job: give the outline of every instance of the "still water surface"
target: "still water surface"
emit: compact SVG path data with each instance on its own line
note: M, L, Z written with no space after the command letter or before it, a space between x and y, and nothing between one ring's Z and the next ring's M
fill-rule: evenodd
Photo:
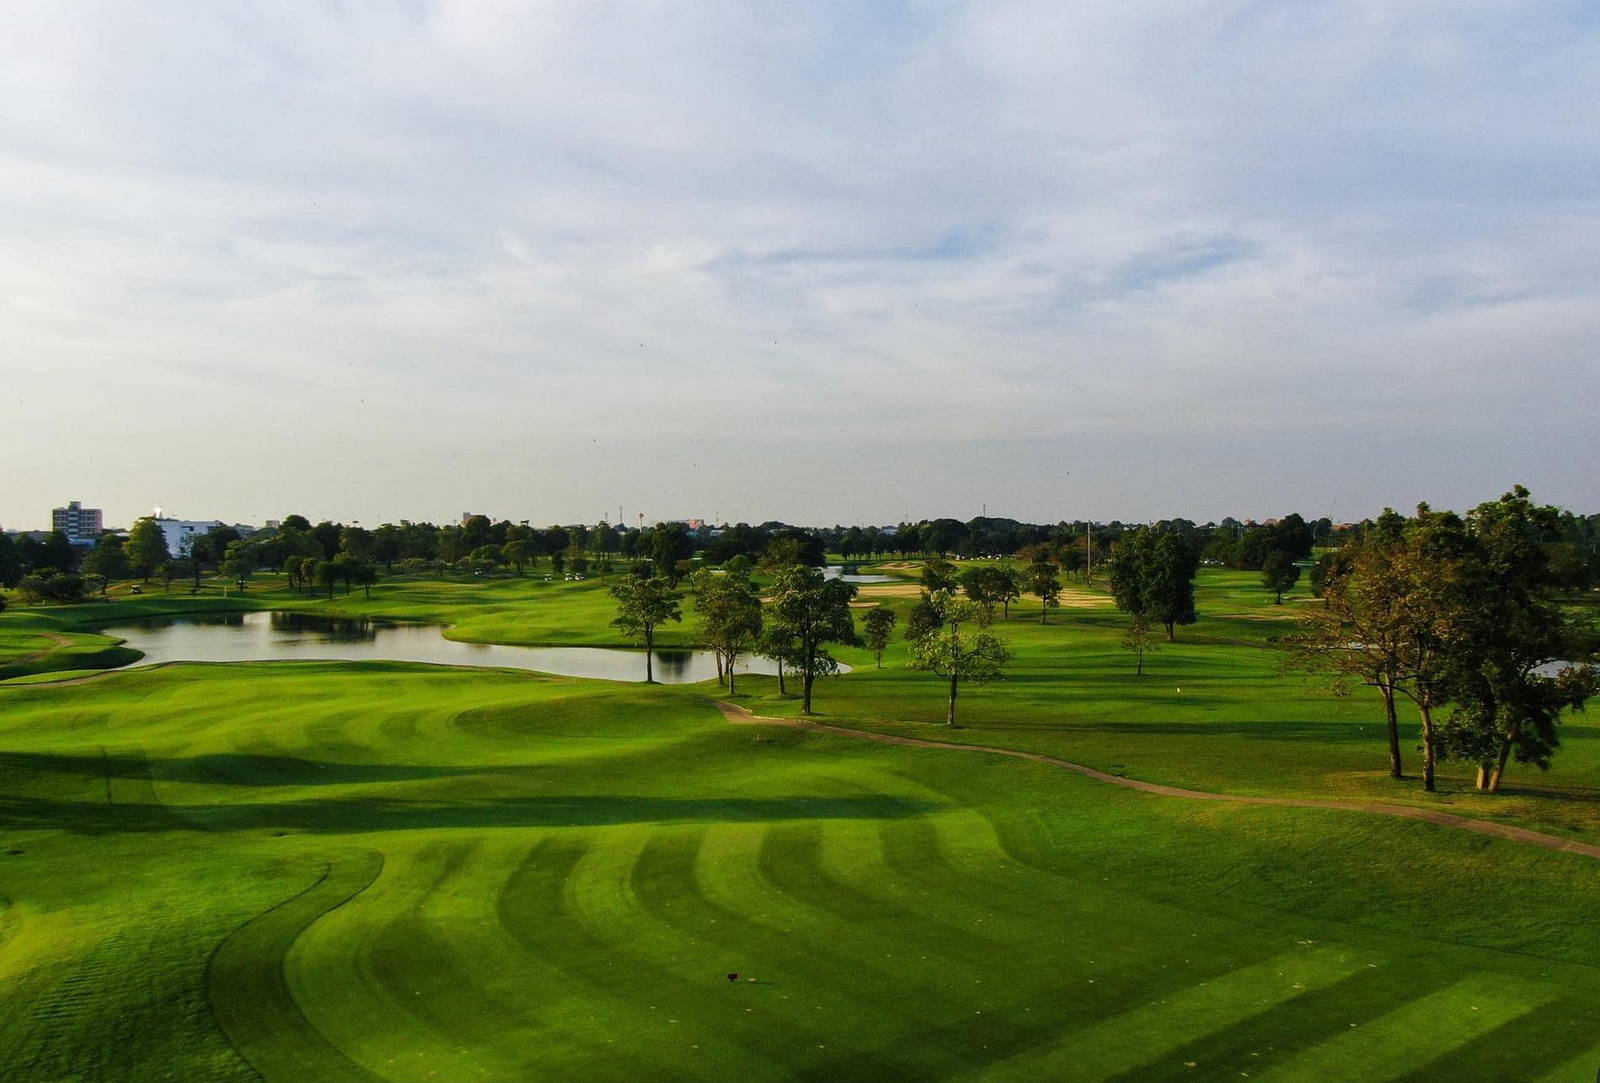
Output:
M382 660L527 669L546 673L623 681L644 681L645 652L591 647L527 647L459 642L443 638L441 625L388 622L281 612L155 618L99 628L145 654L137 666L176 661L229 662L276 660ZM713 680L717 675L714 655L706 651L655 650L653 671L657 682L676 684ZM765 658L746 656L736 669L740 673L776 674L776 666Z
M867 583L883 583L897 581L892 576L880 574L856 574L856 565L830 565L823 568L824 579L840 579L846 582L862 584Z

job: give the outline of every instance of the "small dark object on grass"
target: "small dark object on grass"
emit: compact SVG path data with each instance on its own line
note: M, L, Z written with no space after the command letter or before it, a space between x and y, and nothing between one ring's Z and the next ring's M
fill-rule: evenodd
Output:
M736 973L728 973L727 977L730 982L737 982L739 975Z

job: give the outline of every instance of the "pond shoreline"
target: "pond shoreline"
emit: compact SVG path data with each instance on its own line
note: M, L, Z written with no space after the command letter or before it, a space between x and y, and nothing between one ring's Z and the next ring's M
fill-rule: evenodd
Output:
M118 639L122 647L139 653L140 658L118 669L133 669L178 662L223 663L286 661L390 661L486 668L516 669L553 675L636 683L646 680L643 648L493 644L452 639L443 634L452 626L430 621L334 616L290 610L215 611L143 618L137 621L98 621L97 634ZM654 680L664 684L692 684L717 679L715 655L705 650L657 648L651 655ZM759 655L742 656L737 673L775 676L777 665Z

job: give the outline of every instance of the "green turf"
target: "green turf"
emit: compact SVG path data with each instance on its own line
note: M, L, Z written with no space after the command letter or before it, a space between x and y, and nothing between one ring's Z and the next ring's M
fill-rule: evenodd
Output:
M532 1080L607 1079L1592 1079L1600 1042L1600 867L1592 860L1417 823L1348 812L1197 803L1126 791L1035 763L725 722L700 688L658 688L407 664L275 663L131 670L67 684L0 685L0 1079ZM1201 597L1206 619L1153 659L1156 676L1133 678L1108 609L1059 610L1043 628L1015 613L1003 628L1021 656L1013 679L963 698L967 728L945 733L937 681L903 669L898 645L881 673L855 651L856 674L818 686L829 721L1060 753L1133 775L1238 791L1421 797L1385 781L1369 702L1331 700L1277 674L1263 644L1276 609L1238 576L1212 574ZM389 585L332 604L395 617L432 617L481 638L608 643L607 605L593 584L502 581ZM85 619L238 602L144 595L81 609L16 609L0 617L0 644L17 656L63 654ZM1511 817L1588 833L1586 810L1563 822L1556 787L1591 793L1593 745L1573 723L1545 792L1510 797ZM287 598L266 584L247 603L280 606ZM1456 811L1499 811L1455 793ZM756 709L777 714L792 704L755 698Z

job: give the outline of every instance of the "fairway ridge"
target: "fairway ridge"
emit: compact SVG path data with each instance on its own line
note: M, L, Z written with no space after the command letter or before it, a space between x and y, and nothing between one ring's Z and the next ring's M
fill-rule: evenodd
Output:
M1131 779L1057 757L1010 748L926 739L878 733L801 719L757 715L745 707L720 700L711 701L729 722L737 724L770 724L893 745L1006 756L1052 766L1119 787L1161 796L1264 806L1349 811L1406 818L1600 860L1600 845L1589 844L1508 825L1421 808L1377 802L1361 802L1272 797L1201 791Z

